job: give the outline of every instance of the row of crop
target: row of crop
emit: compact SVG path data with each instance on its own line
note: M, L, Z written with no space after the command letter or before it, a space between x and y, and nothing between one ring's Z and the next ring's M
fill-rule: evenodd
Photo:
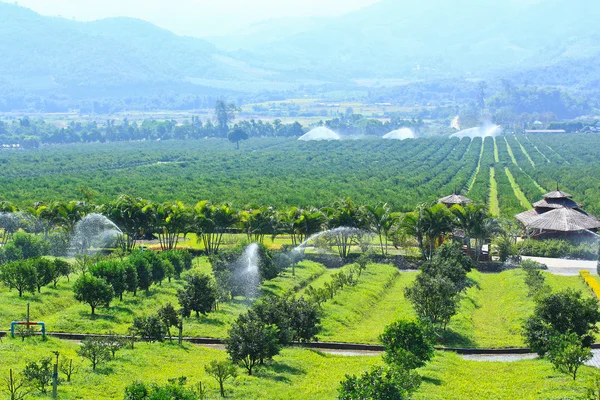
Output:
M549 162L546 156L529 140L527 136L517 137L517 140L525 150L529 156L533 161L536 167L541 166Z
M516 182L527 199L531 204L541 199L541 197L544 193L540 189L538 185L525 173L517 167L513 165L507 165L508 169L514 178Z
M588 270L581 270L579 271L580 275L584 281L590 288L593 292L597 298L600 298L600 285L596 279L592 277Z
M503 140L506 146L508 154L513 164L517 166L518 167L519 165L516 159L513 151L512 148L508 142L507 137L505 136L503 136L502 140Z
M528 138L529 142L545 155L544 156L548 159L550 163L559 165L561 164L568 163L555 149L548 144L546 138L542 136L538 135L529 135ZM558 142L559 148L562 148L562 144ZM564 136L561 141L564 141Z
M490 169L494 163L494 151L493 138L489 137L484 140L483 146L483 152L481 157L479 170L472 187L468 194L470 198L478 202L488 203L489 199L490 183Z
M423 160L420 160L420 164L414 171L411 178L410 178L405 181L408 186L415 187L428 183L435 175L434 173L441 164L445 163L448 158L454 156L455 150L462 143L455 140L450 140L436 151L433 156Z
M563 163L570 163L575 164L582 163L597 162L597 157L598 135L578 135L570 134L568 135L533 135L528 139L539 148L544 146L551 149L556 153L557 157L563 159Z
M463 157L453 168L447 168L441 175L439 181L442 193L449 193L455 190L459 192L468 188L469 183L476 171L480 156L482 143L481 139L473 139Z
M512 160L508 151L508 148L506 142L503 137L496 137L495 139L496 147L498 155L498 162L506 165L511 164Z
M498 196L501 215L507 217L511 217L525 210L518 198L516 197L515 192L508 178L504 168L502 165L498 165L495 169L495 177L498 188Z
M464 165L463 161L468 151L470 143L469 139L463 139L447 156L445 159L429 171L425 176L425 180L415 186L416 196L427 199L433 190L437 192L448 184L452 185L457 175ZM453 189L446 190L442 189L441 193L450 193ZM457 186L457 190L462 187Z
M469 181L468 190L470 192L475 183L478 174L480 169L481 161L483 155L484 149L484 143L483 138L477 138L472 140L475 142L476 140L479 144L479 153L477 157L477 160L476 167Z

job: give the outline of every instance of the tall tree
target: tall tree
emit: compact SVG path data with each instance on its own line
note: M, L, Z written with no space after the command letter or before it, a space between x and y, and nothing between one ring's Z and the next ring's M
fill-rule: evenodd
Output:
M217 100L215 106L215 119L217 123L217 128L219 133L221 137L226 137L229 130L229 123L235 119L236 114L239 110L237 106L231 103L227 104L222 100Z
M382 255L387 255L388 239L389 233L394 225L398 220L400 216L396 213L392 213L390 206L386 203L379 203L375 206L368 205L364 207L366 221L369 227L374 233L378 235Z
M229 141L236 144L236 148L239 149L239 142L245 140L249 138L248 134L243 130L239 128L235 128L228 133L227 137Z

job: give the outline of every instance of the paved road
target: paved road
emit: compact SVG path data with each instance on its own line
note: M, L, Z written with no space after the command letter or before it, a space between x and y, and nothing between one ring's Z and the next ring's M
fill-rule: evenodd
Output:
M537 354L524 354L522 355L463 355L462 358L466 360L478 361L491 362L513 362L523 360L537 359ZM593 349L592 351L593 355L592 359L585 364L592 367L600 368L600 349Z
M548 258L538 257L529 257L523 256L523 259L530 259L539 262L548 266L548 269L551 273L559 275L567 275L574 276L579 274L579 270L587 270L595 274L597 271L597 265L596 261L573 260L565 259Z

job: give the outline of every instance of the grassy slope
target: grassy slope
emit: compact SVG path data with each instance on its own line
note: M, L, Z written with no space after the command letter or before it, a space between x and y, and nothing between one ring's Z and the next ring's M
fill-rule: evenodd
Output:
M513 270L495 274L486 274L478 272L472 272L468 275L476 284L467 290L462 300L458 314L452 319L449 325L449 330L453 332L449 345L486 348L517 347L525 345L521 335L521 327L523 320L531 314L535 306L533 300L527 296L528 289L524 282L524 272L520 270ZM545 273L547 284L555 291L571 288L581 291L588 295L589 291L581 279L576 276L569 277L553 275L549 273Z
M580 370L580 374L575 382L568 376L554 371L550 363L543 360L530 360L514 362L484 362L463 360L460 356L450 353L437 353L433 361L421 371L424 378L421 388L414 396L414 400L437 400L490 399L498 400L529 399L580 399L585 393L587 386L596 372L594 368L584 367Z
M500 210L498 196L498 187L497 182L495 178L495 169L490 167L490 185L489 204L490 214L497 217L500 216Z
M365 330L380 332L384 326L393 321L393 315L391 320L381 321L379 326L366 326L364 318L371 314L373 307L384 304L383 297L399 276L398 270L391 265L370 264L362 274L357 285L352 287L347 287L337 293L335 297L322 305L322 331L318 337L323 341L339 340L343 337L362 340ZM315 288L331 279L324 280L315 281ZM355 330L355 335L349 337L346 332ZM369 336L372 332L365 334Z
M385 326L398 319L415 317L410 303L404 298L404 288L412 282L417 273L398 272L393 266L374 264L369 266L355 287L347 287L336 294L335 298L322 305L322 329L320 340L365 343L377 343L377 339ZM467 290L461 303L458 315L451 320L448 345L480 347L510 347L523 345L520 330L521 322L533 311L533 301L528 298L522 271L515 270L496 274L469 273L476 285ZM123 302L114 301L109 309L99 308L97 317L92 318L89 313L89 307L78 303L72 298L71 283L60 282L57 289L44 288L41 295L29 296L19 299L15 291L0 290L0 326L8 329L10 321L23 319L27 302L31 302L31 319L45 321L49 331L101 333L111 330L124 334L136 315L149 314L168 302L177 304L175 293L180 284L165 282L162 287L153 287L149 297L140 292L136 298L127 294ZM250 305L242 299L219 305L219 310L197 319L193 317L185 320L184 335L203 337L225 337L230 324ZM309 284L320 288L338 270L326 270L321 264L305 261L298 264L294 278L289 271L262 287L265 292L280 294L296 290ZM571 287L589 294L589 291L579 277L568 277L546 274L548 284L555 290ZM201 258L197 268L207 273L211 267ZM297 293L304 293L302 288Z
M416 273L403 272L394 280L393 284L383 291L372 291L370 296L366 298L363 304L352 304L352 298L354 294L350 292L346 297L352 306L352 312L348 316L340 315L339 306L325 305L324 309L327 320L322 324L329 330L321 335L321 339L332 340L343 342L379 344L378 337L382 332L385 326L396 320L406 318L414 318L415 314L411 304L404 298L404 288L414 280ZM330 320L335 317L335 322Z
M17 340L5 339L0 346L0 368L3 377L9 366L21 371L26 360L34 360L52 356L52 351L59 349L61 357L71 358L82 367L80 372L74 376L72 383L61 385L59 389L60 399L122 399L125 386L137 380L166 384L167 379L186 376L190 384L195 384L200 381L210 389L210 399L218 398L218 387L215 381L204 372L203 366L215 359L224 360L227 356L225 351L186 344L183 348L166 343L160 344L137 343L135 350L123 350L117 353L117 359L99 367L99 371L92 372L88 361L83 361L74 353L78 346L76 342L68 342L51 339L44 343L39 340L29 340L24 344ZM345 357L323 354L309 350L295 349L285 349L280 356L275 357L273 364L266 368L257 369L254 376L247 376L240 368L239 375L235 382L229 381L226 385L229 397L240 399L317 399L334 398L338 384L346 373L359 373L373 364L380 362L379 357Z
M168 378L186 376L190 385L202 381L209 391L209 400L218 398L217 383L205 374L203 366L214 359L221 360L226 358L225 351L184 344L183 348L166 343L160 344L137 344L135 350L123 350L117 353L117 359L99 367L96 372L92 372L88 361L82 361L75 353L78 343L50 339L44 342L38 339L30 339L24 343L19 340L4 339L0 344L0 370L5 377L9 367L21 371L26 362L52 356L52 351L58 350L65 359L73 358L75 364L81 365L80 371L73 376L73 381L59 386L59 397L66 400L86 398L101 400L122 399L124 388L135 380L165 384ZM422 386L415 395L414 399L551 399L580 398L594 373L594 368L582 367L577 381L573 382L567 375L554 372L547 361L531 360L509 363L466 361L454 354L438 352L432 362L420 371L424 378ZM229 399L336 399L337 387L346 374L358 374L376 364L382 363L380 357L348 357L329 355L309 350L290 348L282 351L281 355L275 357L272 364L257 369L254 376L248 376L239 368L239 377L225 385Z
M531 204L527 199L525 195L520 188L518 184L515 180L514 177L508 168L505 168L505 172L510 183L513 189L515 195L520 202L524 209L530 209L532 208Z
M163 282L162 286L152 286L149 295L141 291L135 298L127 292L123 301L116 300L111 303L111 307L98 309L96 318L90 315L89 306L79 303L73 298L72 287L75 277L73 276L70 282L60 281L56 289L48 287L42 289L41 294L32 295L28 294L20 299L16 291L9 291L4 288L0 289L0 326L8 327L11 321L24 319L26 304L30 301L32 319L45 322L49 331L61 332L102 333L110 330L120 333L125 333L136 315L150 314L169 302L177 306L176 292L181 286L180 282ZM230 324L249 307L243 299L237 299L231 302L220 304L218 310L198 319L194 317L185 320L184 327L184 335L203 337L224 337ZM303 262L298 264L294 278L289 270L265 285L264 290L273 293L279 294L292 289L297 285L303 285L326 270L318 263ZM204 257L194 260L195 268L204 273L212 273L210 265Z

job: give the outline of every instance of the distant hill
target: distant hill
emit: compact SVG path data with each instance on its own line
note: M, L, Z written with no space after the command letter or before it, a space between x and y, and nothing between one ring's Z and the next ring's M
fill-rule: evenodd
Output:
M217 95L222 88L232 92L259 92L272 89L294 96L297 87L324 87L328 90L357 90L359 80L397 79L412 82L452 79L457 82L480 78L491 80L507 77L516 81L591 90L597 87L600 53L600 25L596 22L600 11L600 2L563 0L382 0L359 11L338 17L316 18L292 18L269 21L246 28L230 36L207 40L179 36L144 21L128 18L115 18L83 23L62 18L46 17L17 5L0 2L0 97L8 98L14 94L26 98L28 93L47 96L66 96L78 98L146 96L165 91ZM26 108L44 109L34 105L28 100ZM62 101L60 107L67 107L68 101ZM8 110L13 102L6 101Z
M201 39L177 36L144 21L127 18L116 18L84 23L64 19L41 16L27 9L6 3L0 4L0 74L6 82L23 89L74 92L99 88L105 89L109 88L134 90L152 87L160 87L187 82L194 78L209 79L240 79L246 76L243 63L235 62L213 45Z
M252 36L256 46L251 46L241 37L239 43L257 54L266 63L276 63L281 59L294 60L297 67L325 71L350 78L363 77L439 77L459 74L478 76L487 71L499 71L507 67L528 67L550 63L558 60L584 58L600 53L600 43L597 39L600 29L597 18L600 13L600 2L561 0L383 0L367 8L341 17L323 19L316 25L297 34L295 27L289 35L282 29L280 38L274 41L272 31L268 26L258 26ZM229 37L229 46L234 40Z

